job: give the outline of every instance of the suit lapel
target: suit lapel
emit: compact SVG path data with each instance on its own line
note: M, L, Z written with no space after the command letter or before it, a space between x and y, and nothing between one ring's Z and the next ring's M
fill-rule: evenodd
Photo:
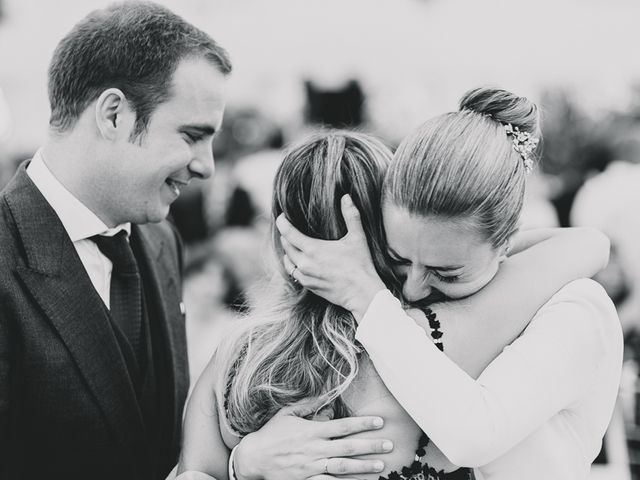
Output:
M183 315L180 302L181 297L177 282L180 277L175 256L170 253L172 246L167 244L166 237L158 233L159 226L153 225L132 225L132 235L138 236L140 249L143 258L138 260L145 263L149 273L148 284L148 295L153 303L156 317L149 320L159 327L165 341L160 345L154 345L154 349L162 349L161 354L164 358L169 368L172 397L172 407L174 431L172 438L179 439L178 430L182 416L182 407L188 387L188 366L186 358L186 340Z
M81 262L71 241L54 211L28 177L23 164L5 198L15 222L26 256L26 265L18 270L20 277L66 346L116 437L127 450L137 447L143 440L143 423L133 387L111 326L107 311L92 284Z

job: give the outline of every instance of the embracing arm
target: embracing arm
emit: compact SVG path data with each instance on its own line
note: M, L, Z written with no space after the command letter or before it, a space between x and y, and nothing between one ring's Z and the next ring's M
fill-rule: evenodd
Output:
M607 264L609 250L609 242L607 237L597 230L588 228L565 228L561 229L539 229L524 231L516 236L511 256L505 260L494 279L479 292L463 300L433 306L443 326L445 350L446 354L475 379L495 357L523 331L535 314L551 296L570 281L585 277L591 277Z
M586 277L592 275L606 266L609 258L610 242L607 236L598 229L587 227L573 227L569 228L541 228L522 230L514 235L510 252L512 256L543 242L554 241L552 246L559 253L565 253L577 259L581 259L584 255L589 254L594 256L585 259L584 272Z
M228 476L227 466L229 455L229 450L223 441L220 430L217 401L215 390L215 380L216 364L214 355L198 380L191 395L188 399L183 428L183 442L177 471L178 475L187 471L194 471L203 472L214 477L218 480L227 480Z
M540 307L561 287L572 280L593 275L607 263L610 243L605 235L594 229L573 228L569 229L543 229L526 231L517 235L514 242L514 254L505 261L494 279L479 292L463 300L435 306L442 324L446 354L475 378L502 349L519 335ZM351 311L360 323L365 322L364 314L376 294L385 287L374 269L360 221L359 213L348 196L342 198L342 212L348 227L348 235L337 241L327 241L309 238L301 234L282 215L276 223L283 237L282 242L287 254L284 258L286 271L294 271L295 279L318 295ZM395 327L397 319L408 317L398 303L398 309L387 312L377 339L383 343L387 332ZM378 314L369 309L368 316ZM367 350L375 346L364 343Z
M301 418L315 413L326 399L320 397L306 400L282 409L257 431L248 434L240 442L235 450L232 467L238 480L297 480L319 476L326 480L333 478L332 474L376 473L384 470L384 464L380 460L348 458L354 456L388 452L390 442L384 439L348 438L352 434L379 429L384 425L380 417L363 416L324 421L314 421ZM215 391L220 365L216 363L214 356L199 379L188 401L184 423L183 446L177 470L178 474L185 473L184 480L190 480L195 472L203 472L220 480L227 480L229 473L229 450L222 437Z
M381 317L364 321L356 336L363 344L372 343L375 347L368 351L380 375L391 392L398 396L400 403L447 457L456 465L477 466L490 462L517 444L555 414L586 395L596 372L610 350L617 349L621 357L622 344L619 324L613 305L599 285L590 280L583 279L566 286L541 309L523 335L506 348L487 368L477 381L470 377L429 342L424 342L425 334L412 320L398 318L394 328L385 332L385 342L369 342L386 321ZM370 309L393 315L400 303L384 290L377 295ZM406 368L422 365L419 383L415 376L406 374ZM610 375L616 375L612 361ZM432 394L434 387L439 391L437 395ZM403 367L405 374L397 374Z

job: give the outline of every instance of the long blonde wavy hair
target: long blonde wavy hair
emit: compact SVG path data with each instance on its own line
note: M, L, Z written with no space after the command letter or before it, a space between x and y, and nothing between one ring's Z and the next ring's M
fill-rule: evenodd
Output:
M224 399L227 420L231 428L242 435L258 430L281 408L308 397L326 395L323 410L327 410L336 418L346 416L349 411L340 396L355 378L358 371L358 357L361 351L355 340L356 323L349 311L328 302L293 282L281 266L283 252L278 231L274 226L276 218L282 213L301 232L312 237L324 239L340 239L347 231L340 207L341 196L350 194L361 215L362 222L374 263L382 279L395 291L397 282L385 258L386 251L380 204L382 182L392 154L384 144L372 136L349 131L330 130L315 133L288 150L274 180L272 211L272 236L279 272L266 288L264 297L242 321L241 326L219 347L216 355L219 375L218 392L225 392Z

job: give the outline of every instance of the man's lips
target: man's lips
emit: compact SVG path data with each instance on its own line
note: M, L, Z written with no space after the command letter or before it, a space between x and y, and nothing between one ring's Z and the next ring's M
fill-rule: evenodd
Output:
M180 195L180 189L184 187L188 186L189 182L185 181L175 178L170 177L165 180L166 184L173 190L176 195Z

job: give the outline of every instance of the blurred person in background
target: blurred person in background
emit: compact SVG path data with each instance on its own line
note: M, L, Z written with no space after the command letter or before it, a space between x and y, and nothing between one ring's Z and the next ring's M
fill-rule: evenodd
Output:
M587 180L577 193L572 207L570 219L572 225L598 228L610 237L612 244L612 258L607 268L598 274L597 278L608 291L609 295L615 300L625 334L629 335L640 330L640 250L638 246L640 239L640 218L633 209L640 204L640 165L624 161L614 161L604 171L593 176Z
M416 305L431 304L420 324L405 313L400 302L386 288L375 262L377 252L366 242L357 210L351 206L346 212L348 231L339 241L318 240L317 234L287 212L277 220L286 253L283 264L293 279L320 296L350 311L358 323L356 339L361 342L385 385L438 448L455 465L475 467L476 476L483 479L585 479L598 453L617 398L622 360L622 334L614 306L600 285L586 278L568 284L536 306L538 282L525 282L534 275L557 275L560 264L580 270L583 260L572 256L576 251L556 251L547 264L517 265L523 254L513 255L513 234L517 231L527 171L531 169L539 131L537 107L524 98L503 90L475 89L461 99L460 110L431 119L400 143L387 174L383 189L382 213L390 257L402 282L402 298ZM455 359L456 337L462 331L451 323L449 308L455 308L455 298L463 298L458 307L480 324L503 314L512 319L536 315L501 354L498 348L486 369L475 370ZM515 275L520 270L522 284L510 283L492 291L501 274ZM464 355L480 351L486 340L471 334ZM473 304L493 292L487 305L494 315L479 315ZM589 277L606 264L608 241L595 268L579 275ZM582 240L575 240L574 248L582 247ZM509 247L513 256L504 260Z
M0 298L0 477L10 479L62 478L69 479L162 479L175 462L180 438L182 409L189 386L181 289L182 256L179 236L164 219L181 189L193 179L210 177L213 170L211 142L223 119L225 81L232 67L227 53L206 34L163 7L147 2L128 2L90 13L57 44L49 69L50 126L48 139L30 161L24 162L1 194L0 239Z
M606 268L595 277L604 287L615 303L623 327L625 343L625 360L623 372L623 383L621 387L621 404L628 435L629 455L632 471L636 478L640 469L640 442L638 441L640 429L640 380L638 376L640 363L640 251L638 247L640 240L640 218L633 208L640 203L640 165L625 161L614 161L602 172L590 177L577 192L570 215L572 225L594 227L600 229L610 237L612 245L610 261Z

